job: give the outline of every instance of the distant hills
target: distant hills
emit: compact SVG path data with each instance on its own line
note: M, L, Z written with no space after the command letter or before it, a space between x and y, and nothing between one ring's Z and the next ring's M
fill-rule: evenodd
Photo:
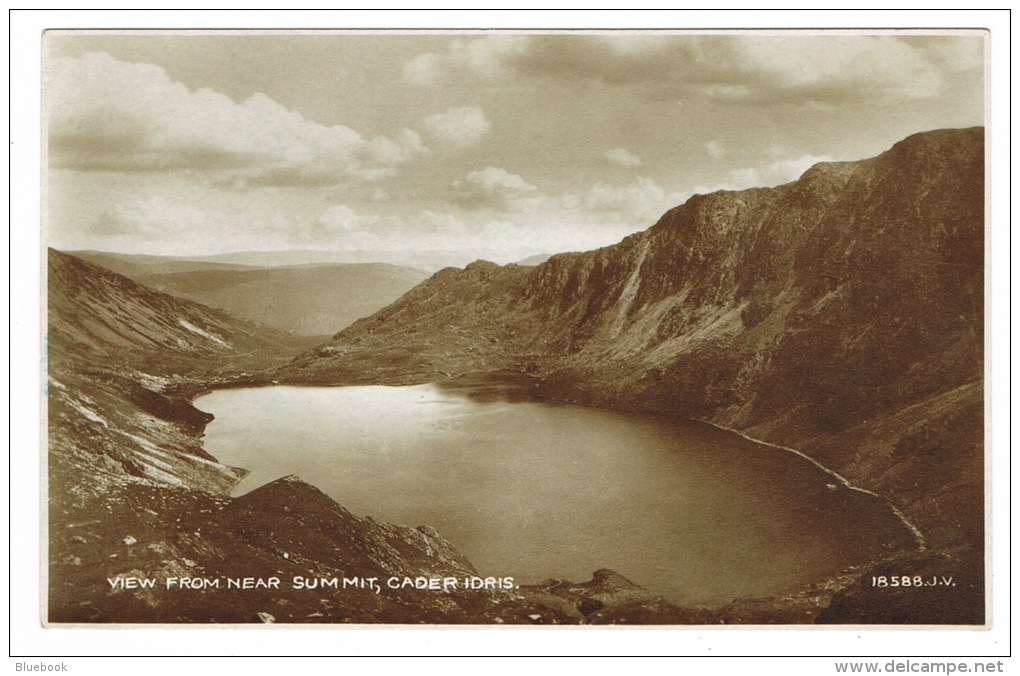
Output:
M417 248L404 250L337 250L319 249L297 250L241 251L207 255L169 256L156 256L112 253L82 250L69 252L84 259L124 273L120 266L140 263L146 266L153 266L150 272L166 272L241 266L259 268L316 265L382 263L421 270L431 273L450 266L462 267L476 258L478 254L472 250L435 250Z
M370 315L394 301L429 275L422 270L379 263L349 264L313 264L286 266L258 267L210 260L86 252L77 252L76 256L122 274L150 288L226 311L237 317L303 336L329 336L344 328L357 319Z
M204 270L219 270L242 269L250 266L213 260L207 257L183 257L137 254L126 254L97 251L67 251L65 253L113 272L132 278L143 275L153 275Z

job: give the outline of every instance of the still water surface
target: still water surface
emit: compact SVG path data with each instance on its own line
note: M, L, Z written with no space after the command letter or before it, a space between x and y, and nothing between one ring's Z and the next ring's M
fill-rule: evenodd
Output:
M893 546L909 546L911 536L887 506L875 498L842 487L837 480L803 458L700 423L679 423L655 417L540 403L481 402L434 385L406 387L279 387L216 391L197 400L196 406L217 416L206 431L205 448L220 461L252 471L234 492L239 495L285 475L296 474L324 491L352 512L399 524L434 526L485 575L512 576L524 584L556 577L584 582L596 568L610 568L655 592L681 602L717 604L745 595L769 595L801 588Z

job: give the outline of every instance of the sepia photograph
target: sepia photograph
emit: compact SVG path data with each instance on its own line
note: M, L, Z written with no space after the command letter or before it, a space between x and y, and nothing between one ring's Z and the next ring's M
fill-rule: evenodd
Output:
M41 622L47 627L138 625L604 626L933 627L986 628L990 625L986 453L987 29L899 30L47 30L41 37L43 365Z

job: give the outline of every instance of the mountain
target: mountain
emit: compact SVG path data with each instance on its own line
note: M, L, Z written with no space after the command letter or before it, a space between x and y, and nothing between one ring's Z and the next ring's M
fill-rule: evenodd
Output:
M374 589L346 589L333 607L322 604L322 595L292 592L293 602L266 588L246 594L206 593L182 594L165 586L168 579L284 578L312 574L340 576L352 565L362 574L470 576L475 570L433 530L389 525L353 515L295 476L280 480L235 499L228 492L247 471L222 465L201 448L202 432L212 417L189 404L196 394L229 381L245 383L251 371L286 361L302 343L297 337L236 319L223 312L148 289L120 275L51 249L48 256L48 357L47 370L49 526L48 620L52 622L367 621L456 620L464 614L455 603L451 609L413 608L413 593L395 592L380 601ZM156 586L130 594L108 582L119 579L158 579ZM492 597L475 599L475 604L494 604Z
M195 438L210 418L173 392L193 381L211 382L284 362L298 350L298 337L238 320L225 313L147 289L125 277L50 248L48 255L47 300L47 363L51 486L74 485L80 491L91 485L100 494L114 483L143 479L180 485L188 482L203 490L226 490L245 473L213 463Z
M917 527L931 549L958 549L981 564L984 526L983 485L984 132L981 128L925 132L909 137L877 157L861 161L817 164L794 182L779 187L698 195L666 213L652 228L598 251L557 255L535 268L478 261L462 269L443 269L390 306L358 322L276 372L274 377L293 383L410 383L497 371L529 374L535 398L704 420L799 451L842 474L854 484L885 497Z
M292 334L259 326L235 318L224 312L149 289L125 277L50 248L48 255L48 341L50 354L58 358L72 356L90 360L101 360L140 366L156 372L202 364L207 370L228 369L241 361L259 367L280 359L296 350L301 341Z
M300 335L321 337L331 335L358 319L371 314L392 302L429 275L418 269L378 263L277 265L261 267L220 262L202 258L197 259L90 252L82 252L75 255L94 264L119 273L147 287L229 312L234 316Z
M48 623L515 623L519 624L636 621L662 620L691 622L701 617L662 601L611 571L598 571L590 582L571 585L558 581L517 589L468 589L466 583L442 593L407 587L381 587L389 579L471 579L476 570L435 529L388 524L353 514L299 477L284 477L236 498L229 493L247 471L221 464L202 448L202 434L212 416L191 406L192 398L214 387L269 384L253 372L287 361L303 343L300 338L233 318L226 313L149 289L123 276L58 251L48 251L47 417ZM340 587L343 578L358 580Z
M984 138L981 128L918 133L869 161L819 164L795 182L780 187L697 196L667 213L649 230L598 251L557 255L535 268L482 262L441 270L390 305L304 352L301 339L150 288L76 258L50 251L48 285L48 620L52 622L267 622L746 624L834 623L979 624L984 623L983 444ZM490 397L515 388L533 398L704 420L798 451L892 503L923 537L926 548L896 551L782 598L743 598L721 608L682 608L657 598L611 571L598 570L587 583L556 580L517 589L422 596L408 591L260 589L246 595L215 590L117 589L109 579L337 578L356 570L368 575L457 576L474 574L470 564L431 528L388 525L351 513L302 480L289 476L237 498L229 492L246 470L223 466L201 448L208 416L190 404L195 397L214 388L273 384L400 384L441 380L468 385ZM878 588L868 580L903 575L949 576L959 585L922 591Z
M167 293L228 311L232 315L305 336L327 336L386 306L427 277L426 273L415 269L383 264L342 264L250 269L221 269L188 271L163 274L141 274L134 278L142 284Z

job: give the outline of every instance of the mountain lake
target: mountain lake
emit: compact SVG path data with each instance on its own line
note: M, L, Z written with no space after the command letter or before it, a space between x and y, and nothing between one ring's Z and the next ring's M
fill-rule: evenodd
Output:
M433 384L401 387L273 387L216 391L197 399L195 406L216 416L207 429L203 447L220 461L252 472L234 490L236 496L292 473L321 489L354 514L396 524L433 526L470 560L482 576L511 577L520 585L554 578L585 582L597 568L610 568L655 593L681 603L720 605L742 596L773 595L798 590L886 552L914 545L913 535L888 504L873 495L848 488L839 478L794 452L758 443L701 422L679 422L658 417L546 403L479 400L461 392Z

